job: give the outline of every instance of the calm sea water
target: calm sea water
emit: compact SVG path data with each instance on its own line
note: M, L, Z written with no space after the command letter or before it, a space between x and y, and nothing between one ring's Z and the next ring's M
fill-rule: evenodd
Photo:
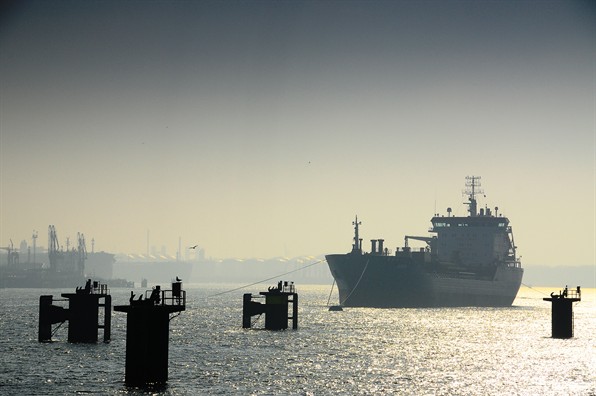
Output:
M39 296L45 294L59 295L73 290L0 289L0 395L136 394L197 395L201 394L274 395L280 394L301 395L380 395L384 394L429 395L596 395L596 306L594 289L584 289L581 302L575 304L575 338L564 340L551 339L550 304L541 299L553 289L522 289L512 308L373 309L349 308L341 312L329 312L326 306L330 286L299 286L299 329L276 332L241 329L242 293L265 291L268 285L257 286L213 297L218 293L239 285L185 285L187 292L187 310L170 322L169 382L165 389L150 391L126 387L124 383L126 314L113 311L111 342L88 345L67 343L67 325L58 330L52 343L37 343ZM130 289L112 289L113 305L127 305ZM265 326L262 317L255 327Z

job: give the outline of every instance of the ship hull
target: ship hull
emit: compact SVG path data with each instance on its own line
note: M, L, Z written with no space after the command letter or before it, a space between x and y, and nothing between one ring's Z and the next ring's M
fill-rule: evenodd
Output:
M326 256L329 268L338 286L340 305L348 307L369 307L390 308L413 307L443 307L474 306L504 307L512 305L522 281L523 269L518 267L508 267L504 266L478 272L443 270L440 265L434 266L404 258L367 254L339 254Z
M0 288L73 288L80 285L84 285L86 279L82 276L76 274L68 273L53 272L47 269L30 270L6 268L0 268Z

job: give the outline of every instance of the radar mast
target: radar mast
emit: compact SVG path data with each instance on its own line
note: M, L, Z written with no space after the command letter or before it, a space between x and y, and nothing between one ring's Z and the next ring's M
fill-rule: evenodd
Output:
M477 217L477 207L476 194L482 194L483 192L479 187L481 186L480 182L481 176L466 176L466 180L464 193L468 195L468 202L463 204L469 205L468 211L471 217Z
M361 250L361 246L359 238L359 226L362 222L358 222L357 215L356 215L355 219L356 220L351 223L355 226L354 228L355 232L353 248L353 251L359 251Z

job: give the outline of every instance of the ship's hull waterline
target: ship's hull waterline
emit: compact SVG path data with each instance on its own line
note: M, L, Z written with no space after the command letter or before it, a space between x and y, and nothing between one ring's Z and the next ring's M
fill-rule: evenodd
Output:
M394 257L362 255L339 254L326 256L329 267L338 287L340 305L348 307L400 308L417 307L447 307L478 306L501 307L511 306L521 285L523 269L518 267L498 267L491 278L479 279L468 273L426 271L419 263L405 262Z

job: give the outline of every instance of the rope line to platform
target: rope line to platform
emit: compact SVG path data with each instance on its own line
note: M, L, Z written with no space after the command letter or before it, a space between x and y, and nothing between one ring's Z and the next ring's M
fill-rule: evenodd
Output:
M521 284L526 287L532 290L544 295L549 296L549 294L541 291L530 286L522 282Z
M331 298L335 283L336 283L335 278L334 278L331 289L331 291L330 291L327 303L327 306L329 306L329 303Z
M289 274L294 273L315 265L327 260L320 260L315 262L294 270L281 274L265 279L249 284L229 290L211 295L206 297L209 298L214 297L225 294L235 291L239 290L275 279Z
M261 314L257 314L259 315L251 322L251 327L253 327L259 319L261 317L262 313Z
M344 302L347 301L354 291L355 291L359 284L367 268L370 261L371 260L367 260L367 262L356 284L349 294L348 295L343 301L340 301L340 306L343 305Z
M59 322L61 323L56 327L55 328L51 333L50 339L55 335L58 330L65 322L66 321L61 321L63 322Z

